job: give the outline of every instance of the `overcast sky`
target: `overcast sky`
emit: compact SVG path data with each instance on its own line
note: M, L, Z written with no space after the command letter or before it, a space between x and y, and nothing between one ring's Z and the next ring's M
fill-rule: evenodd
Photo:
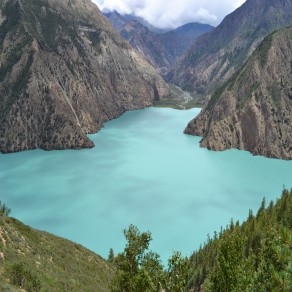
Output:
M189 22L197 22L210 24L215 26L219 24L225 16L233 11L245 2L245 0L91 0L96 3L101 10L105 9L116 10L121 13L134 13L139 16L141 16L155 26L163 28L168 27L174 28Z

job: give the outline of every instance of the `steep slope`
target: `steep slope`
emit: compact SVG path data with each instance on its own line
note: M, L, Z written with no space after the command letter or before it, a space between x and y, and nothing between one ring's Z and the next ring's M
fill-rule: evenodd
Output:
M230 77L243 63L252 53L265 36L274 31L292 24L292 1L288 0L247 0L243 5L232 13L225 17L219 26L211 32L200 37L181 61L177 63L173 69L168 73L168 80L173 82L185 89L202 93L213 93L215 89Z
M38 1L30 0L0 0L0 67L0 152L11 152L37 148L48 149L59 149L93 147L92 143L85 134L98 131L105 121L116 117L126 110L136 109L151 105L153 100L169 94L169 88L152 66L137 54L113 29L108 21L90 0L42 0Z
M121 14L116 11L112 11L106 12L106 11L102 13L110 20L110 21L116 30L119 31L123 29L123 26L132 21L136 21L143 25L145 27L152 32L156 34L161 34L171 30L172 29L162 29L154 26L148 22L148 21L141 17L137 16L133 14Z
M21 291L20 286L28 291L110 291L110 283L115 271L112 265L94 253L77 244L55 236L48 233L35 230L15 219L0 215L0 291Z
M199 36L213 29L213 26L197 23L190 23L182 26L174 30L171 30L163 33L154 29L151 25L141 18L136 17L129 15L120 15L118 12L104 13L109 19L117 30L131 45L135 49L142 55L163 74L191 47Z
M126 23L120 31L121 36L125 38L135 50L139 52L143 56L155 67L161 71L165 70L173 63L171 55L169 55L159 37L159 35L157 35L144 26L139 22L135 20Z
M230 148L237 148L247 150L256 155L286 159L292 159L292 125L291 121L292 113L292 80L291 76L292 68L292 27L278 31L268 36L256 50L242 69L238 70L229 81L216 91L207 105L197 117L186 128L185 133L202 136L201 146L215 150L222 150Z
M204 33L212 31L214 27L206 24L196 23L188 23L173 30L159 35L159 37L165 49L169 56L171 56L172 61L172 65L189 49L190 49L195 42L199 36L203 35Z
M292 219L291 215L292 207L292 191L283 190L281 198L274 202L272 201L267 206L264 198L262 203L255 216L250 209L247 219L240 224L232 220L225 228L221 228L220 232L215 232L213 237L208 237L207 243L192 255L190 259L191 268L189 286L186 290L194 292L207 291L291 291L292 287L292 251L291 247L292 243Z

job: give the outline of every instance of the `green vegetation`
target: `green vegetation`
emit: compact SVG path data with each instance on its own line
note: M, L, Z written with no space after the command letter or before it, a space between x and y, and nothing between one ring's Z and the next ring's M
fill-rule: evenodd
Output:
M7 206L5 205L7 204L2 203L0 199L0 216L9 216L11 212L11 209Z
M226 83L219 87L214 93L211 97L211 98L208 103L206 109L210 111L211 111L217 102L218 101L225 90L228 84L227 81Z
M107 262L95 254L79 245L43 232L35 230L8 216L11 210L4 204L0 203L0 291L20 291L19 288L29 291L98 291L129 292L145 292L220 291L292 291L292 191L283 190L281 197L276 203L272 202L266 207L265 198L255 216L250 209L247 219L241 224L232 220L226 228L214 233L213 237L208 236L207 242L189 258L185 258L178 252L174 252L172 256L168 261L168 268L164 268L160 259L159 255L149 250L149 245L152 239L150 232L141 232L132 224L124 233L126 243L124 251L115 255L113 249L110 250Z
M123 252L114 257L111 249L111 259L118 269L114 278L112 292L131 291L175 291L264 291L291 291L292 287L292 191L284 190L281 198L275 205L272 201L266 209L265 198L255 216L250 209L248 219L241 224L232 220L230 224L218 234L215 232L213 238L208 237L208 241L188 259L183 257L180 253L174 252L168 263L168 268L165 270L161 263L159 255L148 250L151 234L150 232L141 233L135 226L131 225L128 230L123 230L127 243Z
M268 53L272 45L272 42L274 33L268 35L263 41L257 48L255 53L259 58L260 64L262 68L265 66L268 61Z
M250 209L248 219L240 225L239 222L233 223L233 220L225 230L221 230L219 234L215 233L212 239L209 238L207 243L201 248L193 254L190 260L193 271L188 287L198 292L202 284L206 291L291 291L292 285L292 191L283 190L281 199L274 204L272 201L266 209L264 200L256 215L254 215Z
M33 272L32 271L30 266L25 263L22 262L13 264L9 269L8 267L7 275L10 280L11 284L22 289L26 289L28 291L39 291L41 288L41 282L38 276Z
M114 269L112 265L94 253L77 244L41 231L35 230L13 218L8 217L11 210L4 204L0 203L0 291L20 291L21 288L28 291L110 291L110 282L114 273Z
M187 258L183 258L179 252L174 252L168 263L168 269L164 271L159 255L148 250L151 239L151 232L140 232L137 227L131 225L128 229L123 231L127 242L124 252L117 254L113 261L117 268L116 275L113 280L112 287L112 292L119 292L123 291L132 292L159 291L179 292L184 290L187 283L189 268L189 263ZM111 250L109 254L113 254Z
M159 100L155 100L152 104L156 107L162 107L178 109L190 109L196 107L201 107L204 105L205 101L203 97L203 96L196 94L196 93L184 91L177 86L173 84L169 84L170 89L171 93L169 96L160 98Z

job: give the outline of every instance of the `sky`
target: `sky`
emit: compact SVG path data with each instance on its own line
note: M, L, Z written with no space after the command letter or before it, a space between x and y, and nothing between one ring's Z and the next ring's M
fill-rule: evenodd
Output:
M91 0L102 10L115 10L122 14L125 13L129 14L132 13L142 17L155 26L162 28L174 28L190 22L195 22L206 23L215 26L219 24L226 15L230 13L243 4L246 0Z

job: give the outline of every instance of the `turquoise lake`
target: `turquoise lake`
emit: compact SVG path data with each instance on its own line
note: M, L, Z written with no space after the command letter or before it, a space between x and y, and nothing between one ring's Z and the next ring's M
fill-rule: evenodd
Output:
M161 255L164 263L174 250L179 250L185 255L189 255L215 231L229 223L231 218L242 221L247 217L249 209L257 210L264 196L268 202L280 197L283 187L292 188L292 162L253 156L245 151L231 150L220 152L215 152L199 147L200 138L184 135L183 131L188 122L199 113L199 109L180 111L172 109L148 108L143 110L128 112L119 118L106 123L104 128L98 133L90 136L96 145L95 149L56 151L49 152L37 150L5 155L0 154L0 199L12 209L12 216L35 228L47 231L79 243L105 257L111 247L117 252L122 250L125 243L122 231L132 223L142 231L151 230L153 239L151 249Z

